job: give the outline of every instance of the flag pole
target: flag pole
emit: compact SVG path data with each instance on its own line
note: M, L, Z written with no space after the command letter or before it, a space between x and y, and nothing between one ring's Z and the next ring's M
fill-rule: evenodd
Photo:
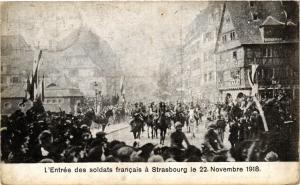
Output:
M253 78L255 73L258 66L259 65L255 66L254 67L252 63L252 73L250 78L250 72L248 73L248 77L249 83L251 87L252 91L251 92L251 96L252 96L254 101L256 105L263 122L264 129L265 131L269 131L268 127L262 106L258 99L257 99L256 95L258 92L258 84L253 82L254 78Z

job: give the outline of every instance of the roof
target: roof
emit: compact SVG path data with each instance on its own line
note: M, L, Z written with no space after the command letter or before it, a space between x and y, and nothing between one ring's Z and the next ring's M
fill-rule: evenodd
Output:
M30 46L28 45L23 37L24 36L18 35L2 35L1 38L1 52L6 49L11 50L11 49L18 50L30 50Z
M228 1L225 5L230 14L232 22L236 32L241 44L254 44L263 43L263 41L260 33L259 28L263 23L268 24L277 24L282 22L286 22L286 18L284 14L284 9L279 1L255 1L257 7L256 9L250 8L248 1ZM257 20L252 20L252 13L257 13L260 18Z
M286 25L284 23L279 21L271 16L268 16L265 21L260 25L263 26L272 26L281 25L279 26Z

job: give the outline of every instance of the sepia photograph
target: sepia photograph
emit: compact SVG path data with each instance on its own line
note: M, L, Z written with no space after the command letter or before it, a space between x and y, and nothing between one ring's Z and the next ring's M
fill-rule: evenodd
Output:
M2 2L1 7L1 164L38 163L135 163L178 162L182 163L197 162L227 162L232 165L238 162L299 162L299 3L295 1L227 1L151 2L28 2ZM171 168L165 163L159 167L152 168L152 172L179 172L180 168ZM114 172L126 172L126 168L119 167L113 168ZM112 170L99 165L101 172L112 172ZM248 171L259 171L257 166L249 166ZM137 167L130 170L138 172L145 170ZM48 174L51 170L45 168L44 172ZM54 172L61 172L61 167ZM217 166L208 169L213 171Z

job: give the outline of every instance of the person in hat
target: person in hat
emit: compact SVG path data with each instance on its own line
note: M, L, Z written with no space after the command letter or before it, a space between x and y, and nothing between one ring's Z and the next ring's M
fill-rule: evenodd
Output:
M222 142L224 141L224 134L226 126L227 126L224 118L220 115L218 115L217 118L218 118L216 122L217 127L218 131L218 133Z
M91 147L100 146L106 146L108 140L107 139L105 136L106 136L106 133L102 131L100 131L96 133L96 137L91 143Z
M212 152L216 152L224 147L220 138L218 134L217 133L217 125L215 124L210 124L208 127L208 129L204 137L204 145Z
M190 144L185 134L185 133L182 132L182 127L183 127L181 123L179 121L175 123L175 127L176 131L172 133L170 137L171 137L171 147L173 147L181 149L185 149L185 147L183 145L183 141L185 141L185 142L187 146L187 147L191 145Z
M139 107L139 103L135 103L135 106L131 113L132 119L130 122L131 129L131 133L133 131L135 126L135 122L143 122L143 117L141 112L141 108Z

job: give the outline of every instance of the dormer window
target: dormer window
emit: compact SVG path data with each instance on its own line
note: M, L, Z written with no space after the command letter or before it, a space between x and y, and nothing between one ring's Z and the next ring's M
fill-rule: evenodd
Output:
M254 21L255 21L259 19L258 13L256 12L251 12L253 22Z
M265 21L260 25L260 29L262 37L265 43L266 42L273 42L282 40L284 37L283 32L284 34L284 29L286 28L285 23L279 21L273 17L272 16L268 16Z

